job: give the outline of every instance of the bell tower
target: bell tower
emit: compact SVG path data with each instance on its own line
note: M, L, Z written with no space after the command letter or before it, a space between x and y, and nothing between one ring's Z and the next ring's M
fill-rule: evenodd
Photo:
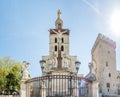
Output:
M58 17L56 21L55 20L55 24L56 28L55 29L51 29L49 30L50 34L50 55L54 54L53 53L57 56L58 64L58 68L62 68L62 58L64 54L69 55L69 30L68 29L64 29L62 28L63 24L63 22L61 18L61 13L59 9L58 12Z
M47 56L43 56L42 59L41 64L43 61L44 65L43 63L41 67L42 68L42 72L46 74L47 73L51 71L52 70L61 70L66 69L71 72L77 72L76 69L75 64L77 57L75 56L70 56L69 53L69 33L70 35L69 29L67 29L63 28L63 22L61 18L61 12L59 9L57 13L57 18L55 22L55 28L49 29L49 55Z

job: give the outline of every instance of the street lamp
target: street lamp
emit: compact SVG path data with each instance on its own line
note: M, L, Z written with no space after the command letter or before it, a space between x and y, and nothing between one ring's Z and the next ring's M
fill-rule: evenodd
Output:
M40 63L42 71L43 71L44 67L44 65L43 64L47 62L45 60L41 60Z
M77 72L78 74L79 67L81 63L82 62L76 61L75 64Z

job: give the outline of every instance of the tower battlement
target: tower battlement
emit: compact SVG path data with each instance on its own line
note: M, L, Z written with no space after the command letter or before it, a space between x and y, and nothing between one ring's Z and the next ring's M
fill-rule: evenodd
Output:
M97 38L92 49L92 53L93 53L96 47L100 41L102 41L108 44L115 49L116 47L116 42L111 39L108 37L107 37L104 35L100 33Z

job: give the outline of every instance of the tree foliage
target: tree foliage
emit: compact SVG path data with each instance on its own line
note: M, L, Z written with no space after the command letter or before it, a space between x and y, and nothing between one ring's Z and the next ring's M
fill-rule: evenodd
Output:
M12 94L14 92L18 92L20 88L20 81L22 76L21 71L21 63L17 62L13 60L9 57L3 57L5 58L0 58L0 94L3 94L4 91L4 94Z

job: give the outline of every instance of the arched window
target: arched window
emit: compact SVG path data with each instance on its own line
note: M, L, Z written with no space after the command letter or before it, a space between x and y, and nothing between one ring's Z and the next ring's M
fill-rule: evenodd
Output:
M64 46L61 46L61 51L64 51Z
M55 43L57 43L57 38L55 38Z
M55 46L55 51L57 51L57 46Z
M64 38L62 38L62 43L64 43Z

